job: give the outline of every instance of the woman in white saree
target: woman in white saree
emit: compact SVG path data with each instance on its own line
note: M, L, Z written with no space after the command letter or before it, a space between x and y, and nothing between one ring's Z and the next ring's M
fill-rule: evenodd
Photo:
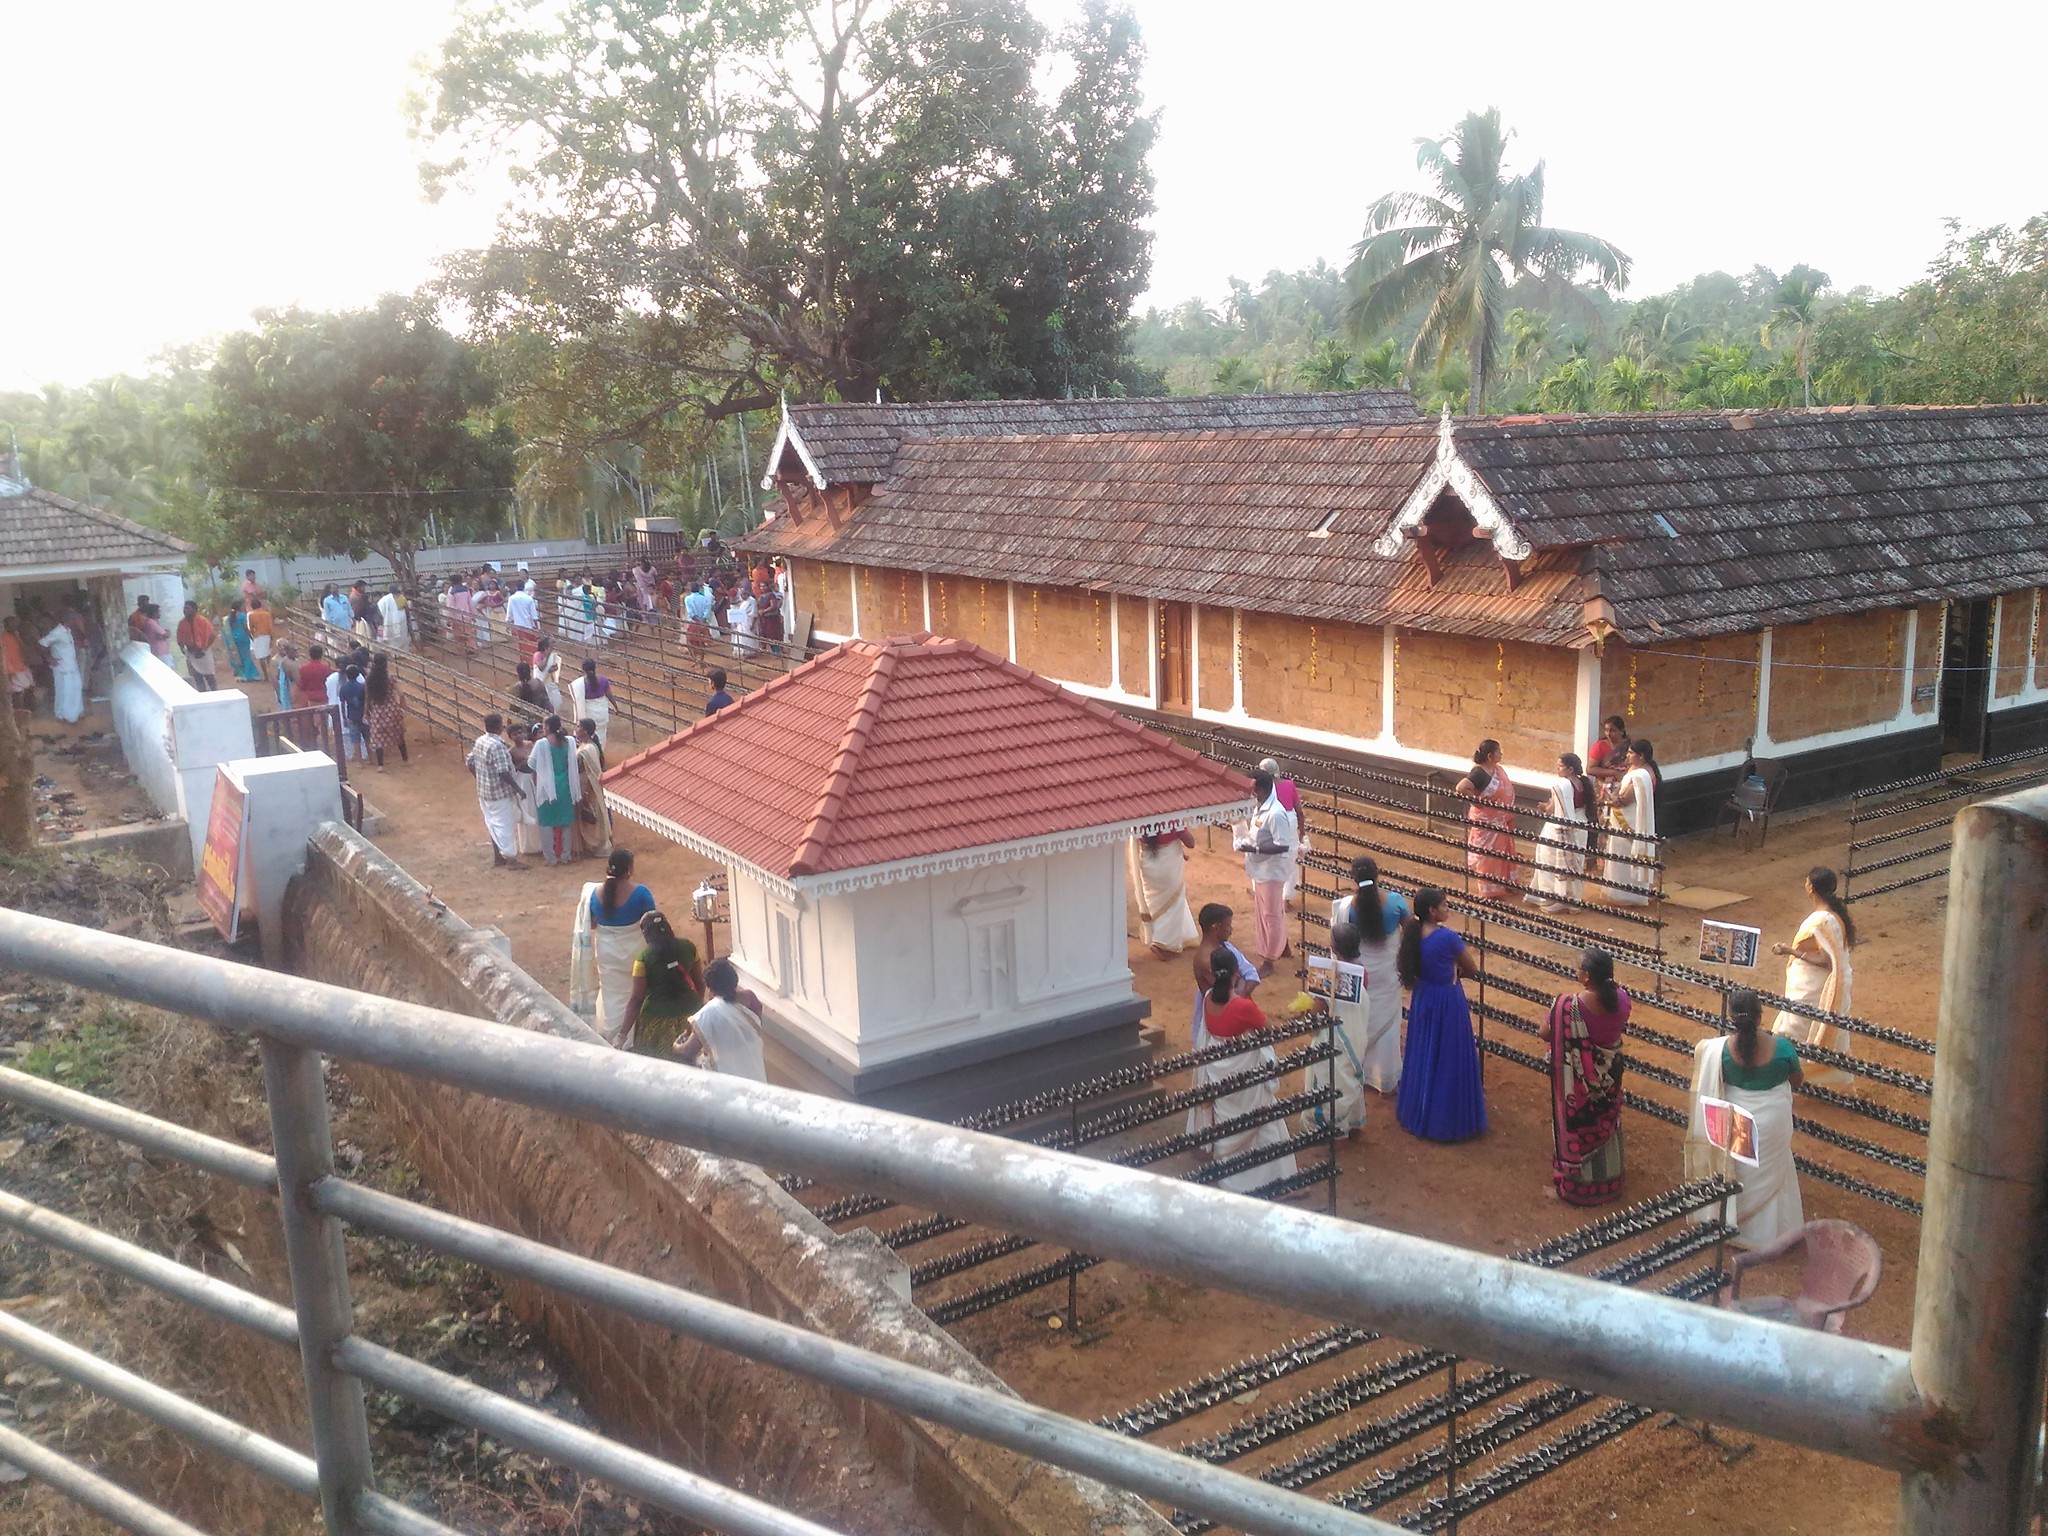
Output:
M1566 753L1559 758L1559 777L1552 786L1546 821L1539 834L1530 899L1539 909L1551 913L1564 912L1580 900L1585 869L1589 819L1595 807L1595 787L1577 754Z
M1237 965L1234 949L1220 945L1211 956L1213 981L1205 997L1203 1028L1216 1044L1266 1029L1267 1021L1256 1003L1237 992ZM1285 1144L1291 1135L1283 1116L1219 1137L1208 1145L1212 1161L1219 1164L1257 1149ZM1215 1098L1212 1105L1214 1122L1219 1125L1270 1109L1280 1097L1277 1080L1268 1078ZM1298 1170L1295 1155L1290 1151L1242 1169L1215 1182L1214 1187L1249 1194L1276 1180L1290 1177ZM1198 1073L1222 1077L1274 1064L1278 1059L1271 1044L1259 1044Z
M1198 942L1200 937L1186 896L1185 851L1196 844L1192 833L1184 828L1130 839L1127 848L1129 875L1138 904L1141 927L1140 937L1159 959L1168 959Z
M616 847L608 860L605 881L585 883L580 893L573 926L570 977L570 1006L616 1044L624 1046L624 1009L632 992L632 966L644 945L639 923L658 907L647 886L633 882L634 857L630 850Z
M1655 794L1661 783L1661 773L1655 762L1653 744L1646 740L1631 741L1625 760L1627 768L1615 788L1607 811L1619 834L1608 838L1602 895L1613 904L1646 905L1656 885L1656 871L1645 866L1657 859L1656 828Z
M1728 996L1733 1036L1711 1036L1696 1047L1690 1116L1684 1143L1684 1176L1689 1181L1717 1175L1741 1184L1743 1190L1729 1202L1730 1221L1739 1228L1734 1243L1759 1248L1804 1224L1803 1206L1791 1146L1793 1127L1792 1094L1805 1078L1791 1042L1761 1029L1762 1000L1750 989L1738 989ZM1708 1137L1706 1099L1728 1101L1754 1118L1754 1166L1738 1160ZM1718 1204L1691 1213L1694 1223L1718 1219Z
M1378 1092L1391 1095L1398 1091L1402 1065L1402 991L1396 970L1403 923L1412 910L1405 896L1380 885L1376 861L1363 854L1352 861L1351 875L1357 893L1332 900L1330 915L1332 931L1343 925L1353 925L1359 934L1359 961L1366 969L1365 1029L1356 1040L1361 1081Z
M1851 1012L1853 973L1850 951L1857 935L1846 904L1838 894L1838 877L1830 867L1815 866L1806 878L1806 890L1815 905L1797 931L1792 944L1774 944L1772 952L1786 958L1785 998L1821 1012L1846 1015ZM1780 1010L1771 1025L1774 1033L1805 1045L1853 1055L1852 1037L1842 1029L1798 1013ZM1854 1076L1841 1068L1829 1067L1812 1074L1817 1085L1840 1088L1854 1084Z

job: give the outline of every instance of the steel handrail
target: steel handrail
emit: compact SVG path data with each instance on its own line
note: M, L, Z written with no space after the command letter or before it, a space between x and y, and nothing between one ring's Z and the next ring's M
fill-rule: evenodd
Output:
M0 912L0 955L8 966L199 1018L285 1046L321 1051L594 1123L865 1189L1328 1318L1359 1323L1531 1373L1893 1469L1915 1468L1934 1457L1905 1352L1836 1335L1808 1333L1528 1267L1415 1236L1373 1228L888 1112L688 1068L86 930L17 912Z

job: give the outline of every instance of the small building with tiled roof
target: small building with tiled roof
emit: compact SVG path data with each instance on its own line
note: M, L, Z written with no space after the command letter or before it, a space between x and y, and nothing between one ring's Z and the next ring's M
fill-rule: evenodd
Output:
M727 867L734 962L764 1003L773 1070L783 1081L927 1114L951 1113L1102 1072L1143 1054L1137 1026L1150 1006L1134 992L1127 958L1126 841L1150 831L1228 821L1250 813L1249 783L1240 775L965 640L916 635L849 641L605 774L604 789L612 810Z
M0 454L0 610L25 622L52 620L70 603L94 614L104 631L118 640L125 614L139 593L150 592L174 614L185 597L182 573L193 551L188 543L115 514L28 483L11 454Z
M1416 767L1459 768L1481 738L1499 739L1520 779L1545 779L1562 751L1584 752L1607 714L1654 742L1666 777L1665 830L1709 820L1750 749L1791 766L1790 805L1934 768L1946 750L1997 753L2048 741L2048 653L2039 636L2048 567L2048 406L1991 406L1214 425L1193 431L1030 431L963 439L904 427L883 470L861 457L851 482L817 488L811 465L775 463L784 506L745 546L789 561L794 601L824 638L918 627L963 636L1120 708L1190 716Z

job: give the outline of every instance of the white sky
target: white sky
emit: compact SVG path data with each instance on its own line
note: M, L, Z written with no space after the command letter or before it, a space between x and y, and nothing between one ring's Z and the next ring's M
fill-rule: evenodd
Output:
M2048 209L2048 179L2033 173L2048 7L1981 3L1935 18L1892 1L1762 12L1662 5L1597 11L1483 4L1403 8L1357 0L1133 0L1151 51L1147 94L1162 109L1153 298L1220 297L1228 279L1344 258L1374 195L1416 183L1412 139L1447 129L1465 109L1497 104L1516 131L1513 165L1549 161L1549 223L1604 234L1636 258L1635 292L1653 292L1705 270L1812 262L1845 286L1895 287L1917 276L1942 241L1942 218L2008 223ZM422 201L401 105L416 58L442 37L447 0L353 0L347 7L236 0L23 4L10 6L6 42L8 236L0 244L0 389L141 369L157 349L247 325L252 310L285 304L346 308L425 280L437 255L484 239L492 210L476 201L433 207ZM1031 0L1049 20L1071 13L1074 0Z

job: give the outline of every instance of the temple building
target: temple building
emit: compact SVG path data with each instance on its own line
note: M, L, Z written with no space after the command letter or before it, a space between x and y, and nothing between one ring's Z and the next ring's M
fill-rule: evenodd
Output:
M964 638L1115 707L1215 722L1415 768L1462 767L1479 739L1498 738L1518 778L1552 774L1559 752L1584 750L1610 713L1653 742L1665 775L1664 830L1709 822L1749 750L1788 764L1792 805L1936 768L1945 753L1999 754L2048 743L2048 659L2039 636L2048 562L2048 407L1890 408L1421 420L1388 393L1206 399L788 407L766 478L782 506L745 547L788 559L795 602L825 639L924 629Z
M1249 781L1116 713L958 639L913 636L847 642L606 773L603 787L613 811L726 867L733 962L760 999L773 1080L943 1119L1131 1065L1149 1053L1139 1028L1151 1005L1135 992L1128 957L1125 843L1135 835L1249 815Z

